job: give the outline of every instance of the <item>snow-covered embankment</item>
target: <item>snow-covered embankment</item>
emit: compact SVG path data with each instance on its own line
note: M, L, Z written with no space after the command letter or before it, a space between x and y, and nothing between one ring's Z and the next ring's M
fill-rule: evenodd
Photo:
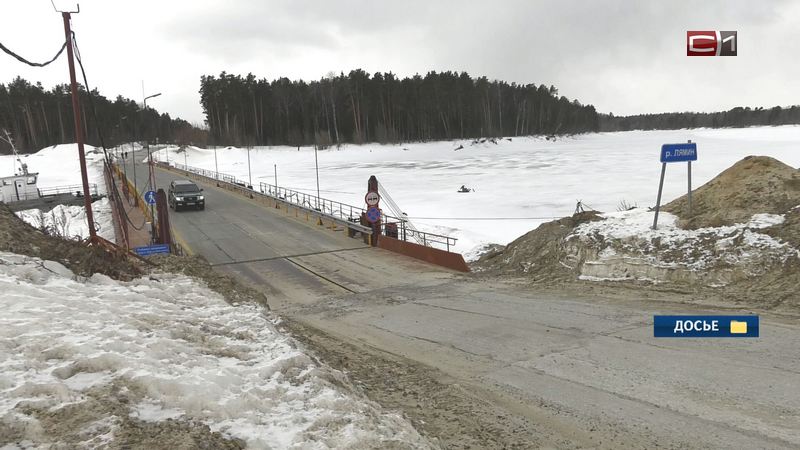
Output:
M314 362L290 338L279 333L272 322L256 306L230 306L223 298L189 277L167 273L123 283L98 274L81 280L59 263L8 253L0 254L0 345L0 445L14 443L37 445L102 445L130 435L132 425L146 423L158 425L199 423L230 438L237 438L256 448L313 448L376 447L424 448L430 446L406 420L341 387L349 385L343 375ZM54 418L68 417L71 427L60 427Z

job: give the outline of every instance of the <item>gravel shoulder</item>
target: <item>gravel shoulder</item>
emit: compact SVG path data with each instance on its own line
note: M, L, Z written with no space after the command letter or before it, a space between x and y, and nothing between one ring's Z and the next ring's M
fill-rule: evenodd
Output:
M402 411L420 432L433 442L438 442L442 448L464 448L483 449L506 448L538 448L552 446L556 443L548 440L538 425L525 416L514 414L513 408L505 408L488 399L489 392L476 391L475 386L465 386L458 380L433 367L418 363L402 356L381 350L363 342L341 339L296 319L286 319L281 325L326 364L345 373L367 397L388 409ZM566 448L562 439L558 448Z

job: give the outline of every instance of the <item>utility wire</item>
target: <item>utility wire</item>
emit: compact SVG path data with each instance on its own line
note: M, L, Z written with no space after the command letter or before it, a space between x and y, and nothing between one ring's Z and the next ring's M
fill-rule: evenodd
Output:
M32 62L21 56L9 49L0 42L0 50L13 57L19 61L25 64L35 67L44 67L50 64L56 60L62 54L66 47L67 43L66 40L61 48L54 57L50 60L44 63L38 63Z
M468 221L489 221L512 220L543 220L558 219L559 217L552 216L548 217L419 217L415 216L409 218L424 220L445 220Z

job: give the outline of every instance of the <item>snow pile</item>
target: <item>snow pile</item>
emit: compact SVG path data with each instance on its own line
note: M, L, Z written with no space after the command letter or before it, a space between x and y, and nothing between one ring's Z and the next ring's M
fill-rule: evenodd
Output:
M748 221L753 214L760 213L784 214L800 203L800 171L776 159L764 156L748 156L730 167L693 192L693 207L689 214L687 194L663 206L663 210L679 215L681 228L693 229L705 227L715 227Z
M17 216L30 225L50 235L75 240L83 240L89 238L89 230L85 206L76 206L56 205L53 209L47 212L37 209L32 209L15 212ZM110 241L115 243L115 234L111 207L107 197L92 203L96 231L98 235Z
M42 446L54 444L80 446L108 444L120 436L130 436L130 424L171 427L178 423L203 425L258 448L424 448L430 446L407 421L339 388L347 383L339 374L316 364L287 337L279 334L256 306L230 306L219 296L188 277L168 274L121 283L99 274L81 281L60 264L8 253L0 253L0 311L0 446L14 442Z
M662 212L659 216L658 230L651 229L655 213L642 208L636 208L628 211L602 214L603 220L586 223L579 226L565 238L567 246L580 247L586 256L580 271L580 278L586 280L628 280L675 281L688 278L705 278L710 285L725 285L739 275L755 276L763 273L772 266L786 262L790 258L800 257L800 251L789 244L757 231L784 223L784 216L775 214L756 214L746 223L739 223L729 226L699 228L694 230L685 230L677 226L678 218L672 214Z

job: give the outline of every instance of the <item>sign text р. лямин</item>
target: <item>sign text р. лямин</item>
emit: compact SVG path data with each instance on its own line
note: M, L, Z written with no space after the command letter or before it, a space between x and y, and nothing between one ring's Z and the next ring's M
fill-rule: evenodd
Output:
M696 161L697 159L697 147L696 143L690 143L668 144L662 145L661 152L660 162L665 163L679 162Z

